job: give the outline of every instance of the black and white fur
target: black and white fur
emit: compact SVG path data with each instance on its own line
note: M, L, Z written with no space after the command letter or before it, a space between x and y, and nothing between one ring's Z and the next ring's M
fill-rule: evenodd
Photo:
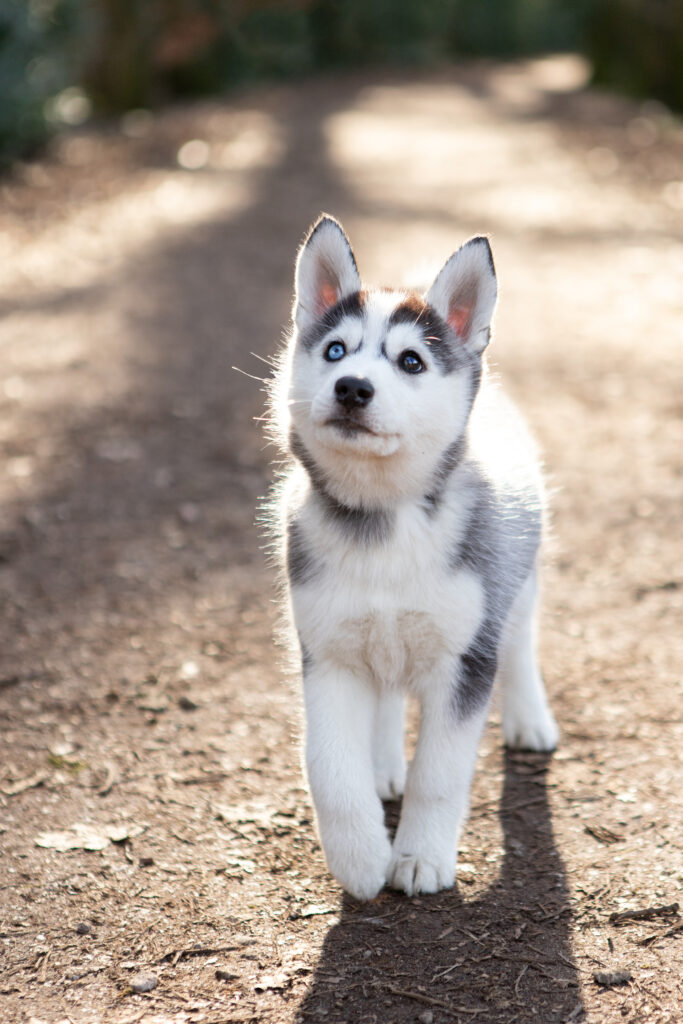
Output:
M386 883L411 895L454 885L457 839L465 814L478 744L495 677L502 683L504 738L509 745L540 750L554 749L558 736L537 664L534 619L542 507L541 478L533 443L514 408L487 379L483 360L498 290L490 247L485 237L472 238L449 259L424 297L402 291L363 291L351 246L336 220L324 215L311 230L297 258L293 331L275 381L273 405L276 432L292 460L277 501L292 611L301 646L306 717L306 764L322 842L329 867L345 889L359 899L373 898ZM404 694L414 693L421 705L420 731L413 760L406 769L403 734ZM400 823L392 846L385 828L382 800L404 794Z

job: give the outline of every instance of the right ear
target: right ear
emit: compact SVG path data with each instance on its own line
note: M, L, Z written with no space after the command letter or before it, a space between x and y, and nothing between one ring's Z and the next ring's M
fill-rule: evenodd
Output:
M343 298L360 290L361 284L354 256L349 242L341 226L333 217L323 214L311 229L298 255L295 274L295 299L293 317L296 326L301 329L311 325L322 317L324 313Z

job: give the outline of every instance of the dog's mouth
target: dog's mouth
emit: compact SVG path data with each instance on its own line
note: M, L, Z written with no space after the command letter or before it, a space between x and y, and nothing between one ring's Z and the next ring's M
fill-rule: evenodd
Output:
M345 436L351 437L364 434L367 435L376 436L374 431L359 421L346 416L341 417L333 417L326 420L324 425L333 427L338 430Z
M320 423L323 433L318 435L318 440L324 447L333 449L347 456L352 453L359 456L381 457L395 454L400 446L400 434L388 433L367 425L354 415L331 415Z

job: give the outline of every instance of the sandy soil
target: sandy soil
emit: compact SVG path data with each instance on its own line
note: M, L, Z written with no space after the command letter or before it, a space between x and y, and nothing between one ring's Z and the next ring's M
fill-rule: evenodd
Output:
M683 129L662 110L582 90L580 64L557 59L515 66L485 65L427 76L321 78L69 134L0 185L2 201L0 445L0 728L0 1017L3 1021L132 1024L314 1021L359 1024L411 1022L672 1022L682 1019L683 934L677 909L683 879L681 662L683 433L682 404ZM275 589L253 513L272 476L260 427L261 385L230 367L260 376L288 317L295 246L321 208L343 218L368 281L398 283L429 275L470 233L491 233L502 292L492 359L531 421L545 454L555 516L545 575L542 662L564 739L553 759L503 754L496 708L484 740L455 891L413 900L389 892L362 906L343 896L324 865L301 772L298 682L274 644ZM625 985L599 985L595 972L630 971ZM645 908L650 916L616 922L611 915ZM149 992L133 992L142 975L157 982Z

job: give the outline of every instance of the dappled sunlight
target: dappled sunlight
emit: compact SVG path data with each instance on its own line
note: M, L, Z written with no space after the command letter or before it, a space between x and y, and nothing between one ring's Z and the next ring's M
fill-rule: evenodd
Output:
M13 415L0 423L0 440L18 453L0 465L0 487L6 486L5 500L37 501L57 472L72 476L88 451L104 462L134 469L144 465L143 445L112 423L103 431L82 430L84 424L128 403L160 364L159 387L174 357L168 325L160 326L158 314L159 288L173 293L164 305L176 329L181 321L188 340L207 333L200 301L179 304L174 313L168 304L180 298L173 291L172 278L185 272L169 265L156 282L159 254L181 252L194 233L240 220L259 199L259 175L267 173L283 156L283 130L267 111L212 111L200 121L203 139L191 139L175 147L174 163L162 168L136 166L124 177L118 169L111 172L120 187L103 186L101 154L91 187L45 223L29 222L0 236L0 307L5 310L0 346L8 370L0 394L11 406ZM58 149L60 159L82 179L82 166L97 160L97 140L90 137L65 138ZM202 403L168 397L173 416L181 423L199 417ZM166 336L167 351L158 356L149 338L157 331ZM212 267L219 277L230 274L230 256ZM193 282L191 277L180 286L197 294L207 275ZM69 436L79 425L82 431L77 457ZM36 416L51 426L34 439ZM133 133L154 131L149 116Z
M473 126L472 121L479 113L480 103L459 86L402 85L367 87L361 94L353 109L340 112L327 120L326 129L331 159L350 184L382 202L402 202L409 206L417 201L416 189L428 190L421 196L430 210L435 205L432 190L437 187L436 199L447 200L449 186L457 179L460 187L496 177L496 168L507 155L509 141L492 127L489 133ZM484 113L483 122L491 120Z
M680 611L680 373L683 240L677 209L678 150L653 113L632 106L608 139L602 99L592 122L580 108L576 131L553 102L575 99L586 69L566 58L399 78L356 73L276 86L221 104L126 115L119 130L66 135L50 154L1 187L9 229L0 242L2 297L0 408L0 597L6 617L0 683L7 755L0 779L10 967L4 1005L48 1016L58 993L74 1022L113 1006L111 1021L178 1011L228 1020L350 1020L454 1016L480 1020L580 1020L582 1006L598 1020L637 1019L654 978L674 977L677 943L663 933L634 960L634 935L608 924L612 907L672 901L680 858L670 752L680 747L679 668L670 643ZM344 898L325 867L301 770L297 684L272 640L277 611L276 585L254 517L277 455L262 436L263 383L290 312L294 258L304 231L323 208L343 220L367 283L425 285L465 237L490 233L501 288L491 360L532 425L545 453L555 516L542 629L544 668L563 731L562 745L552 762L519 753L501 761L498 720L484 737L457 890L411 901L387 892L363 907ZM145 828L99 851L44 849L34 837L80 824ZM599 992L590 975L601 964L633 967L644 988ZM127 988L132 968L158 973L158 988L141 999ZM640 180L631 137L661 163L661 177Z
M634 202L625 185L596 183L582 162L561 147L553 127L538 121L508 124L491 118L483 101L469 98L460 85L441 90L441 108L436 114L428 92L402 85L368 90L361 96L356 110L335 115L327 124L331 159L360 202L377 204L380 212L388 207L416 219L426 214L437 220L478 222L485 231L507 232L552 230L567 236L591 230L598 239L603 230L665 227L671 213L650 203ZM442 92L452 95L451 109L443 110ZM466 124L458 124L465 105Z
M676 361L683 339L680 267L683 260L679 213L670 205L676 181L663 188L637 188L618 172L619 160L608 146L596 147L588 128L570 145L559 121L543 104L548 97L571 96L585 85L586 63L577 57L556 57L447 76L445 81L371 85L362 90L354 107L329 116L324 126L330 160L361 210L372 214L371 229L364 215L348 222L354 238L358 238L362 270L378 284L390 280L421 289L428 285L449 253L469 235L490 234L502 283L495 358L526 350L546 358L565 359L566 338L557 336L558 317L578 337L599 331L602 343L590 356L594 366L627 348L643 367L651 367L650 347L642 342L652 334L654 311L668 317L672 328L656 339L660 363ZM653 117L639 119L627 114L625 135L630 139L642 120L655 132ZM595 111L579 109L576 118L598 118L607 101L599 100ZM552 255L539 260L539 249L548 238L554 240ZM658 165L675 175L676 167L663 152ZM615 163L597 166L599 151ZM657 132L677 136L664 125Z
M249 183L244 181L231 181L228 188L220 178L181 171L150 172L129 191L103 201L93 200L68 221L48 229L31 244L14 248L10 239L3 244L0 286L14 297L31 288L49 289L89 287L120 269L144 247L217 215L234 213L247 206L253 195Z
M222 125L217 116L207 121L214 140L190 139L179 147L176 158L178 166L161 169L148 169L132 174L123 189L112 196L91 195L64 219L58 219L28 240L7 233L0 236L0 300L19 297L38 289L42 294L50 290L88 288L125 268L126 262L135 259L152 243L156 246L197 225L216 218L238 215L255 200L254 174L274 166L282 156L282 132L275 119L264 112L253 112L246 123L231 131L228 140L220 137ZM66 162L86 161L92 147L82 139L65 140L63 157Z
M331 160L359 201L404 218L404 223L428 218L448 225L463 222L485 232L512 234L550 231L569 238L589 231L597 241L601 234L617 230L667 230L672 214L665 204L635 199L625 182L595 179L587 155L569 151L557 135L556 125L540 111L539 70L533 65L513 67L506 78L491 76L493 95L506 97L506 88L515 89L509 119L493 116L489 98L469 92L467 82L445 82L439 86L398 84L365 89L354 109L338 113L328 120L326 128ZM552 79L553 62L537 62L545 78ZM524 103L519 94L523 84L526 90Z

